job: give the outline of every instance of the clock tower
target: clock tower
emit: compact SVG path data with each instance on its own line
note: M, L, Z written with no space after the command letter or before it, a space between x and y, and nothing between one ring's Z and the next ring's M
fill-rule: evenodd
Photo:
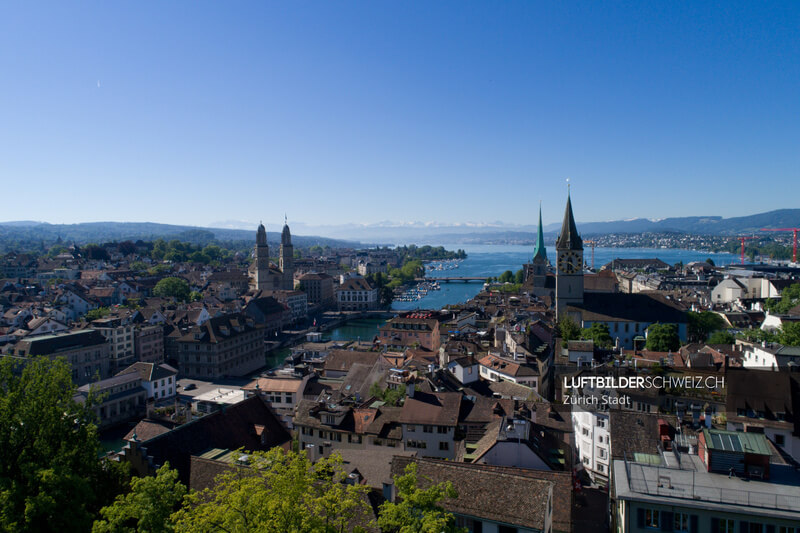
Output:
M577 230L573 215L569 193L561 230L556 243L557 260L556 265L556 317L560 317L565 311L568 304L582 303L584 294L583 263L583 244Z

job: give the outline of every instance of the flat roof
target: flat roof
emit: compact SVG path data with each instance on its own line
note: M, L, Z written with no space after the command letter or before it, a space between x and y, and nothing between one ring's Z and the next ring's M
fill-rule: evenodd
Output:
M221 404L234 404L243 401L245 398L245 391L239 389L218 388L194 397L193 401L197 402L200 401L211 402Z
M734 513L788 518L792 520L800 520L800 476L790 465L770 464L770 481L746 479L706 471L705 466L697 455L682 454L678 456L668 453L664 455L670 464L655 465L616 459L613 463L615 498L640 501L661 505L706 509Z

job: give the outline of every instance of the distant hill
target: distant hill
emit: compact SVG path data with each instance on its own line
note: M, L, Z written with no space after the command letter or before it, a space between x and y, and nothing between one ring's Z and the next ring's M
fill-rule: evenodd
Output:
M601 222L577 222L578 228L582 236L595 236L618 233L675 232L700 235L730 236L755 233L764 228L800 227L800 209L782 209L769 212L739 217L725 218L718 216L675 217L658 220L638 219ZM419 244L449 243L456 244L480 244L530 242L535 239L536 227L529 225L521 226L495 225L478 228L466 226L450 225L382 228L371 227L367 229L351 228L353 238L368 238L374 241L379 239L380 231L384 231L384 242L415 242ZM552 242L560 229L561 223L554 223L545 226L545 237L547 242Z
M29 221L0 222L0 243L19 242L43 242L50 244L59 238L66 243L74 242L81 244L92 242L99 243L114 241L137 240L151 241L160 238L168 240L177 239L198 244L205 244L215 240L227 242L255 242L255 229L251 230L211 228L163 224L147 222L97 222L73 224L53 224ZM357 246L361 243L323 237L294 235L292 239L294 246L307 247L315 245L335 247L348 247ZM268 232L269 243L280 243L280 232Z
M756 232L763 228L800 227L800 209L782 209L763 213L739 217L725 218L717 216L702 216L667 218L655 221L644 219L637 219L625 221L599 222L578 224L580 233L589 234L660 232L674 231L694 234L711 235L735 235ZM558 224L555 228L551 229L558 231Z
M299 221L291 227L299 231L326 237L293 235L293 241L296 246L306 247L314 245L337 247L357 247L367 243L404 244L478 244L532 242L536 231L535 225L514 226L497 222L482 224L393 223L386 221L374 224L347 224L336 226L308 226ZM209 228L141 222L106 222L71 224L53 224L31 221L0 222L0 245L17 242L42 242L49 245L59 237L66 242L74 241L78 243L132 240L177 239L202 244L216 239L224 242L253 243L256 229L246 230L234 228ZM800 227L800 209L782 209L748 216L726 218L711 216L676 217L658 220L640 219L578 223L579 232L585 236L619 233L678 232L691 234L728 236L755 233L762 228ZM545 226L545 239L551 243L560 229L560 222ZM268 239L271 244L279 243L280 235L276 232L269 232ZM232 220L221 224L234 225Z

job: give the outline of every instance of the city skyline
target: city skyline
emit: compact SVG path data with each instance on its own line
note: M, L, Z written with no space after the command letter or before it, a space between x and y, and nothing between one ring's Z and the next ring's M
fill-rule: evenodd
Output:
M405 4L396 6L354 3L290 5L243 4L236 10L212 4L158 6L81 4L84 9L55 4L1 6L0 63L10 80L2 88L0 147L4 196L22 201L7 202L0 219L68 223L114 220L207 226L225 220L278 223L284 217L313 226L410 222L531 224L541 199L545 225L559 221L568 177L581 212L578 222L711 215L731 217L797 206L785 191L800 178L798 110L800 40L793 30L800 21L800 7L790 3L761 6L749 4L662 6L579 3L564 5ZM742 194L749 186L766 184L779 194Z

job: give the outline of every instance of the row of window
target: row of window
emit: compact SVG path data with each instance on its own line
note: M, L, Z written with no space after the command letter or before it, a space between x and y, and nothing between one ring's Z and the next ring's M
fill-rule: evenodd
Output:
M282 398L279 392L274 393L267 393L266 400L272 403L282 403ZM293 393L285 393L285 403L289 404L293 403Z
M436 432L440 434L446 434L449 430L447 426L441 426L423 425L421 430L425 433L434 433L434 427L436 427ZM416 425L410 424L406 426L408 432L416 432Z
M679 533L697 533L699 529L699 519L697 515L684 512L674 512L657 509L647 508L638 510L638 527L642 528ZM709 532L714 533L800 533L800 527L769 524L753 521L738 520L739 527L737 529L737 520L720 517L711 517Z

